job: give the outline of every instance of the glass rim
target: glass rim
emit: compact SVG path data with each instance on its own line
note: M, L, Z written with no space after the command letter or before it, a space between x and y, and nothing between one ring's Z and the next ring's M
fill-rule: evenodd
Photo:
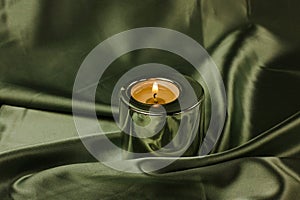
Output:
M145 78L137 80L134 81L127 86L126 89L124 88L121 89L120 96L121 101L127 105L129 110L135 111L136 112L140 114L143 114L153 116L162 116L166 114L169 115L179 115L183 113L190 112L188 111L192 110L203 102L204 98L204 92L203 92L194 104L188 107L181 110L179 105L177 112L176 110L172 111L168 111L166 107L174 105L174 104L179 101L177 99L181 97L183 95L182 93L183 89L181 85L176 81L161 77L153 77L151 78ZM148 80L150 79L155 79L160 80L167 81L174 84L179 90L179 95L176 100L166 104L144 104L134 99L131 95L131 89L136 83ZM160 107L162 107L161 106L165 108L166 112L151 112L150 109L151 107L155 108L155 106ZM201 88L203 90L202 86L197 82Z

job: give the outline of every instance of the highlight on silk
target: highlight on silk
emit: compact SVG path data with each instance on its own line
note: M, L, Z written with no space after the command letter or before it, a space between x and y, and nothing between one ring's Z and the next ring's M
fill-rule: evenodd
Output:
M241 199L262 200L296 200L300 199L300 48L300 0L90 0L0 0L0 200L94 200L143 199L233 200Z

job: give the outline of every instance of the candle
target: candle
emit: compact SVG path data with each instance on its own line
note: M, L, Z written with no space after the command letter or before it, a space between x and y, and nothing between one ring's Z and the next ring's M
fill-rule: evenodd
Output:
M131 91L131 95L133 99L143 104L149 104L147 105L157 104L161 104L161 105L170 103L174 101L179 97L180 91L178 86L173 82L167 79L155 78L150 78L152 79L143 80L136 83L132 86Z
M204 98L203 88L198 82L187 76L183 77L170 75L170 78L153 78L137 80L133 80L123 87L120 92L119 117L119 126L122 130L121 147L125 150L124 155L125 159L139 158L147 155L150 156L190 156L197 155L199 145L203 136L201 131L202 129L201 112L203 104L201 103ZM195 96L195 99L191 97Z

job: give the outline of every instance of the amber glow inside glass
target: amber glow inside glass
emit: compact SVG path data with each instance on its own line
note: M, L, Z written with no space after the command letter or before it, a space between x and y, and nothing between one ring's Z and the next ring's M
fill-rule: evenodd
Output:
M180 91L176 84L171 81L172 80L164 79L160 79L150 78L152 79L143 80L138 82L132 86L131 91L131 96L137 101L144 104L161 104L161 105L170 103L174 101L179 97L180 93ZM158 88L155 87L158 86Z

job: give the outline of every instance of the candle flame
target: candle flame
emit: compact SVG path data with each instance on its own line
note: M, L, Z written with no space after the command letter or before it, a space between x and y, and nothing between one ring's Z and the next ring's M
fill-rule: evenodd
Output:
M153 95L157 94L158 92L158 86L157 82L154 82L153 84L152 91Z

